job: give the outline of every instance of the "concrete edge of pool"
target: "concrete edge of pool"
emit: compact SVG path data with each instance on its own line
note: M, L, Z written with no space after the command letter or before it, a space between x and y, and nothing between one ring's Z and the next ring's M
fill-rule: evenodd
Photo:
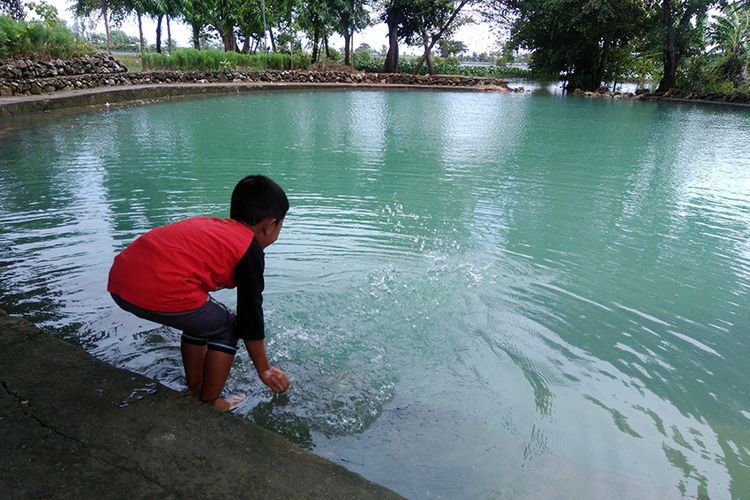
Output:
M503 87L491 85L473 86L448 86L401 84L341 83L326 83L230 82L228 83L179 83L167 84L163 83L102 87L62 91L39 95L4 97L0 98L0 119L5 119L26 114L69 108L76 108L94 106L104 106L113 104L205 95L234 94L260 90L336 89L400 89L475 92L514 92Z
M140 375L114 367L96 359L78 347L56 338L25 320L10 316L0 309L0 471L0 488L6 498L111 497L125 494L134 497L317 498L401 498L396 494L330 461L298 448L277 435L231 414L222 414Z

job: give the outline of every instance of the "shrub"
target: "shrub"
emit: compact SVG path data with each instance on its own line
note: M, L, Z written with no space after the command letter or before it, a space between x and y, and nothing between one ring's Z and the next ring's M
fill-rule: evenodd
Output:
M214 71L228 69L258 70L273 69L288 69L292 66L296 69L306 68L310 63L309 57L305 54L295 54L291 56L285 53L272 53L244 54L233 52L226 52L218 50L178 49L169 54L145 53L143 59L143 66L145 70L180 70L187 71L191 70Z
M532 77L531 71L514 67L490 66L461 66L457 58L452 57L444 58L437 57L433 61L435 69L438 74L478 77L507 78L528 78ZM355 69L370 72L383 72L384 58L354 58ZM419 58L405 58L400 58L396 72L413 74ZM420 69L420 74L428 74L428 68L424 63Z
M0 16L0 59L19 58L26 57L34 59L65 58L76 57L94 52L93 47L60 23L55 23L48 25L38 21L16 21L7 16Z

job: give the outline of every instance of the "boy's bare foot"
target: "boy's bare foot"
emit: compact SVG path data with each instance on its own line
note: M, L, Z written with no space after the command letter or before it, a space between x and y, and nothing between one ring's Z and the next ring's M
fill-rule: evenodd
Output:
M217 398L211 405L221 411L230 411L236 408L245 400L247 396L243 394L238 394L234 395L230 395L225 398Z
M182 396L189 397L195 399L199 399L199 390L197 394L196 392L189 390L188 390L181 393Z

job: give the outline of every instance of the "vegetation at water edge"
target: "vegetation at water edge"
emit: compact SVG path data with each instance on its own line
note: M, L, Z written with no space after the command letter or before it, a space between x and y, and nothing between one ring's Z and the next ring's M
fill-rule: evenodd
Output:
M7 14L0 27L0 57L63 57L87 52L92 44L108 50L129 50L141 53L143 69L277 69L324 66L332 60L364 71L455 74L471 76L533 77L564 81L569 89L593 90L627 81L665 91L677 88L699 92L748 93L750 53L750 0L597 0L391 0L382 3L365 0L221 0L72 0L76 19L72 32L59 20L55 8L41 0L23 5L20 0L0 0L0 11ZM496 49L481 59L490 64L467 66L456 62L467 58L467 46L458 38L459 28L480 21L499 32ZM354 36L374 23L385 23L388 35L382 48L354 47ZM188 24L192 33L192 50L176 49L171 28L177 22ZM156 21L155 44L148 45L141 25L145 16ZM126 17L136 20L140 28L137 38L116 29ZM92 20L103 20L105 34L93 33ZM419 51L417 56L403 56L400 51L406 46ZM333 35L343 38L343 47L332 47ZM508 64L523 57L524 69Z

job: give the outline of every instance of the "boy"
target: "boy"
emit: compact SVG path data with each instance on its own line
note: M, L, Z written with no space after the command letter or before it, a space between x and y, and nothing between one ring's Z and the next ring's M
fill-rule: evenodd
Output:
M224 411L236 408L245 397L239 396L224 398L220 397L230 371L239 338L243 340L261 380L276 393L287 391L289 382L285 373L269 364L265 351L262 301L264 262L264 249L278 239L289 204L284 190L267 176L251 175L240 180L233 190L229 219L195 217L154 229L142 235L116 256L109 274L108 290L121 308L142 318L182 330L181 349L189 395ZM210 291L237 286L237 315L209 296Z

